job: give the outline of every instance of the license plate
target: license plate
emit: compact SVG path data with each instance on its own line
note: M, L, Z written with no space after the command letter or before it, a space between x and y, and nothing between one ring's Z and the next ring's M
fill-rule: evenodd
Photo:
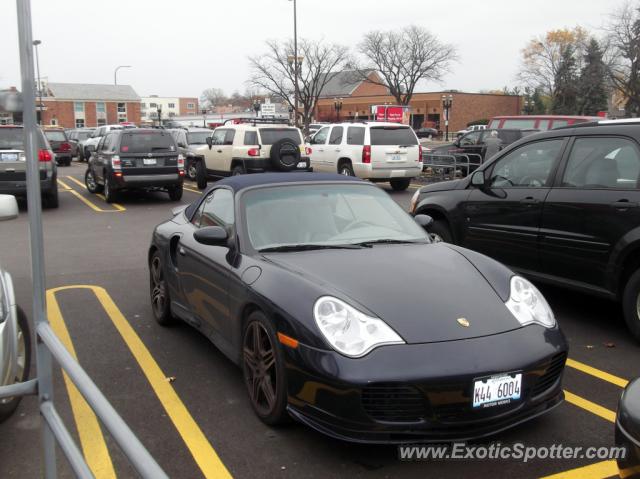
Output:
M306 162L300 162L297 164L297 168L307 168L307 166Z
M18 155L17 153L3 153L1 156L1 160L4 161L10 162L11 161L18 161L19 156Z
M484 408L508 404L515 400L519 400L521 396L521 391L522 373L513 373L511 374L499 375L475 380L473 394L473 408Z
M146 165L156 165L156 159L154 158L146 158L144 159L143 160L143 164Z
M391 160L394 161L401 161L402 159L401 155L392 155Z

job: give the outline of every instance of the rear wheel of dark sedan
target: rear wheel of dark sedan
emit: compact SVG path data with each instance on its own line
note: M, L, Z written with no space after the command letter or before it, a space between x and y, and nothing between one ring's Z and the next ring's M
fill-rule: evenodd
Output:
M102 192L103 186L98 184L95 179L92 169L88 168L85 174L85 184L87 188L90 193L94 194Z
M411 181L408 177L403 179L394 179L390 180L390 184L393 190L396 191L402 191L406 190L409 186Z
M27 380L29 376L30 363L31 359L31 337L29 324L26 316L20 308L17 308L18 335L17 342L18 349L17 354L17 369L14 381L16 383L23 382ZM20 397L11 397L9 398L0 399L0 422L6 420L16 409L21 399Z
M168 288L166 281L161 257L159 252L155 251L149 264L150 282L150 292L152 309L155 320L162 326L168 326L174 323L174 319L171 313L170 306L170 298Z
M625 321L630 331L636 340L640 341L640 270L638 270L630 277L625 288L623 299L623 309Z
M168 192L169 196L172 201L178 201L182 198L183 194L183 187L184 186L181 185L177 186L171 186L168 188Z
M278 425L288 422L290 418L286 410L287 400L284 360L273 326L261 312L256 311L249 316L245 329L243 339L243 374L251 403L255 412L262 421L269 425Z

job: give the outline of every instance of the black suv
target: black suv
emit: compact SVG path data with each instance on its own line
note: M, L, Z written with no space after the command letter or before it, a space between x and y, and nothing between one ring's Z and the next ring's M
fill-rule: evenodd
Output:
M85 176L85 181L88 191L95 193L103 191L107 202L114 202L119 190L129 189L166 190L173 201L179 201L183 195L184 157L178 153L178 148L172 135L167 131L159 129L120 129L111 131L101 139L97 146L95 154L91 156Z
M435 220L430 230L434 239L455 243L482 252L535 279L585 291L618 300L622 303L625 319L631 332L640 341L640 120L617 120L582 124L528 136L503 150L467 178L425 186L412 199L412 214L428 214Z

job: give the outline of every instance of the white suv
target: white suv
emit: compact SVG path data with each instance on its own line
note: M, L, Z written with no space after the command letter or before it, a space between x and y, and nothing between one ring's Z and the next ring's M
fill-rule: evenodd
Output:
M422 173L422 148L414 131L408 125L382 122L364 121L333 124L319 129L311 139L311 165L316 172L335 172L350 176L355 176L377 182L389 181L393 189L399 191L404 190L409 186L411 179Z
M207 144L193 148L193 154L201 160L196 163L196 180L200 189L205 189L208 177L217 178L248 173L271 171L312 171L301 131L279 120L249 118L229 120L222 126L215 129L207 139Z

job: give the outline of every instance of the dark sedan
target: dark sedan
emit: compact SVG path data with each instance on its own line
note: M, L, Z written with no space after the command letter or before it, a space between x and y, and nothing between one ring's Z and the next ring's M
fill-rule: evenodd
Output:
M235 176L218 182L200 200L175 212L175 216L155 229L148 255L151 303L155 319L164 326L179 318L201 331L242 370L253 409L266 424L277 425L290 417L332 437L356 442L391 443L471 439L493 434L550 411L563 400L561 382L568 346L544 297L532 284L485 256L452 245L432 243L423 228L431 219L424 216L412 219L381 189L358 179L332 174L268 174Z

